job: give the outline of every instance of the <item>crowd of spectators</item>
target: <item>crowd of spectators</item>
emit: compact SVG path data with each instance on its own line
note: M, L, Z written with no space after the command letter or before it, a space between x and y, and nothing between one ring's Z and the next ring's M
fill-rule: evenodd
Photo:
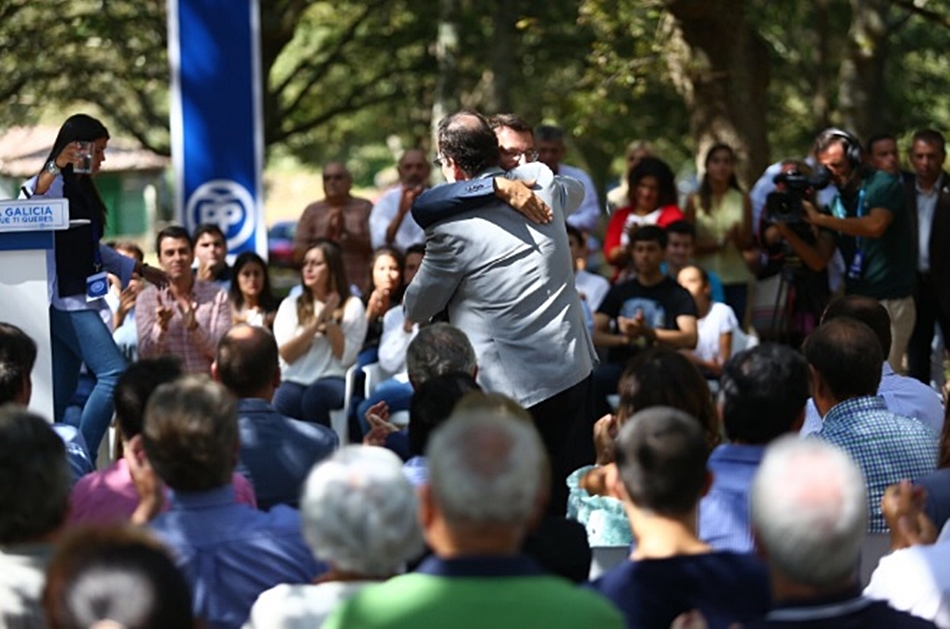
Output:
M775 164L749 196L737 180L737 153L725 143L707 149L696 192L680 200L671 168L646 142L629 145L622 185L607 195L608 215L588 174L563 162L570 148L563 130L505 114L489 119L462 111L439 124L436 163L450 184L430 188L430 163L422 149L407 149L398 160L399 183L373 203L352 195L352 177L343 161L324 165L324 198L306 206L295 234L299 284L282 300L275 296L265 259L243 252L229 265L226 234L218 225L168 226L156 234L153 269L133 242L94 246L115 274L106 298L80 306L64 258L51 272L60 288L52 306L58 356L54 418L29 412L38 344L15 325L0 322L0 627L412 627L428 626L679 627L950 627L950 527L950 434L930 347L946 322L940 241L950 236L950 182L943 173L944 137L930 129L915 134L908 152L914 173L901 172L892 135L872 137L865 156L856 137L834 128L820 134L808 159ZM81 194L94 211L102 205L89 176L76 173L69 143L54 147L49 165L23 187L30 196ZM104 327L114 336L108 363L95 361L74 337ZM101 162L108 134L92 124ZM101 416L114 410L113 445ZM822 175L834 188L821 202Z

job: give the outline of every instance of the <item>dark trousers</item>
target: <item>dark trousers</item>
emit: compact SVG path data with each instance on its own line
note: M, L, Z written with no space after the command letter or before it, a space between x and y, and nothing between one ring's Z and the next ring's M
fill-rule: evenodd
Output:
M931 344L933 339L935 323L939 323L946 343L950 329L950 313L941 312L936 297L938 288L934 284L930 273L918 273L917 287L915 296L916 316L913 332L908 345L907 354L909 376L929 385L931 380Z
M534 421L548 454L551 468L551 494L547 512L553 515L563 515L566 511L568 492L565 479L574 469L594 463L593 438L594 409L592 376L589 376L577 384L527 409Z

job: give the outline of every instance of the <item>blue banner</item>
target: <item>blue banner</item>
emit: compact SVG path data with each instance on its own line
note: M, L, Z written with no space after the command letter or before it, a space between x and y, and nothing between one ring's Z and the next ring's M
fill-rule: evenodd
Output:
M255 251L266 258L267 246L263 212L263 151L262 84L259 45L259 0L168 0L169 52L172 92L171 113L172 155L176 179L176 217L191 233L200 223L217 223L226 235L230 256L245 251Z

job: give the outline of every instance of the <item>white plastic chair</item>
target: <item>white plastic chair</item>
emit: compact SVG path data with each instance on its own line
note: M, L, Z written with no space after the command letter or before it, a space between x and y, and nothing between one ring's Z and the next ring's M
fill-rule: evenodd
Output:
M330 410L330 415L331 427L337 435L341 446L348 444L348 422L349 410L352 403L353 392L355 388L357 375L359 371L356 365L352 365L347 371L345 377L344 404L343 409Z

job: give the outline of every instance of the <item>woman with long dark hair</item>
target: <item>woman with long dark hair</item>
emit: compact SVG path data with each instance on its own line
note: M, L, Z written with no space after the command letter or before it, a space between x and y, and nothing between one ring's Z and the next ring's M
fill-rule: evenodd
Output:
M716 274L722 281L725 291L725 301L731 307L742 325L746 318L748 285L754 277L742 254L752 246L751 203L748 196L739 185L735 174L736 156L734 150L727 144L715 144L708 150L705 160L705 172L698 192L689 199L686 206L686 217L696 224L695 261L703 268Z
M234 323L245 323L271 330L279 303L273 292L266 262L255 252L243 252L237 256L232 267L231 280L229 291Z
M347 369L354 364L365 337L367 325L364 308L360 299L351 295L339 245L327 240L318 240L305 251L301 268L302 292L298 297L285 299L280 305L274 323L274 335L278 345L281 362L282 382L275 394L272 405L284 415L330 426L329 410L343 408L345 386L344 377Z
M54 249L47 257L49 287L55 421L62 420L65 409L75 393L82 363L96 376L96 384L85 403L78 426L94 458L113 414L112 394L116 382L127 364L99 313L108 287L105 272L112 272L126 287L134 271L153 283L165 283L164 273L120 254L100 243L105 227L107 210L93 181L104 160L109 133L101 122L85 114L76 114L67 119L60 129L43 169L21 187L21 198L66 198L69 203L70 229L55 232Z

